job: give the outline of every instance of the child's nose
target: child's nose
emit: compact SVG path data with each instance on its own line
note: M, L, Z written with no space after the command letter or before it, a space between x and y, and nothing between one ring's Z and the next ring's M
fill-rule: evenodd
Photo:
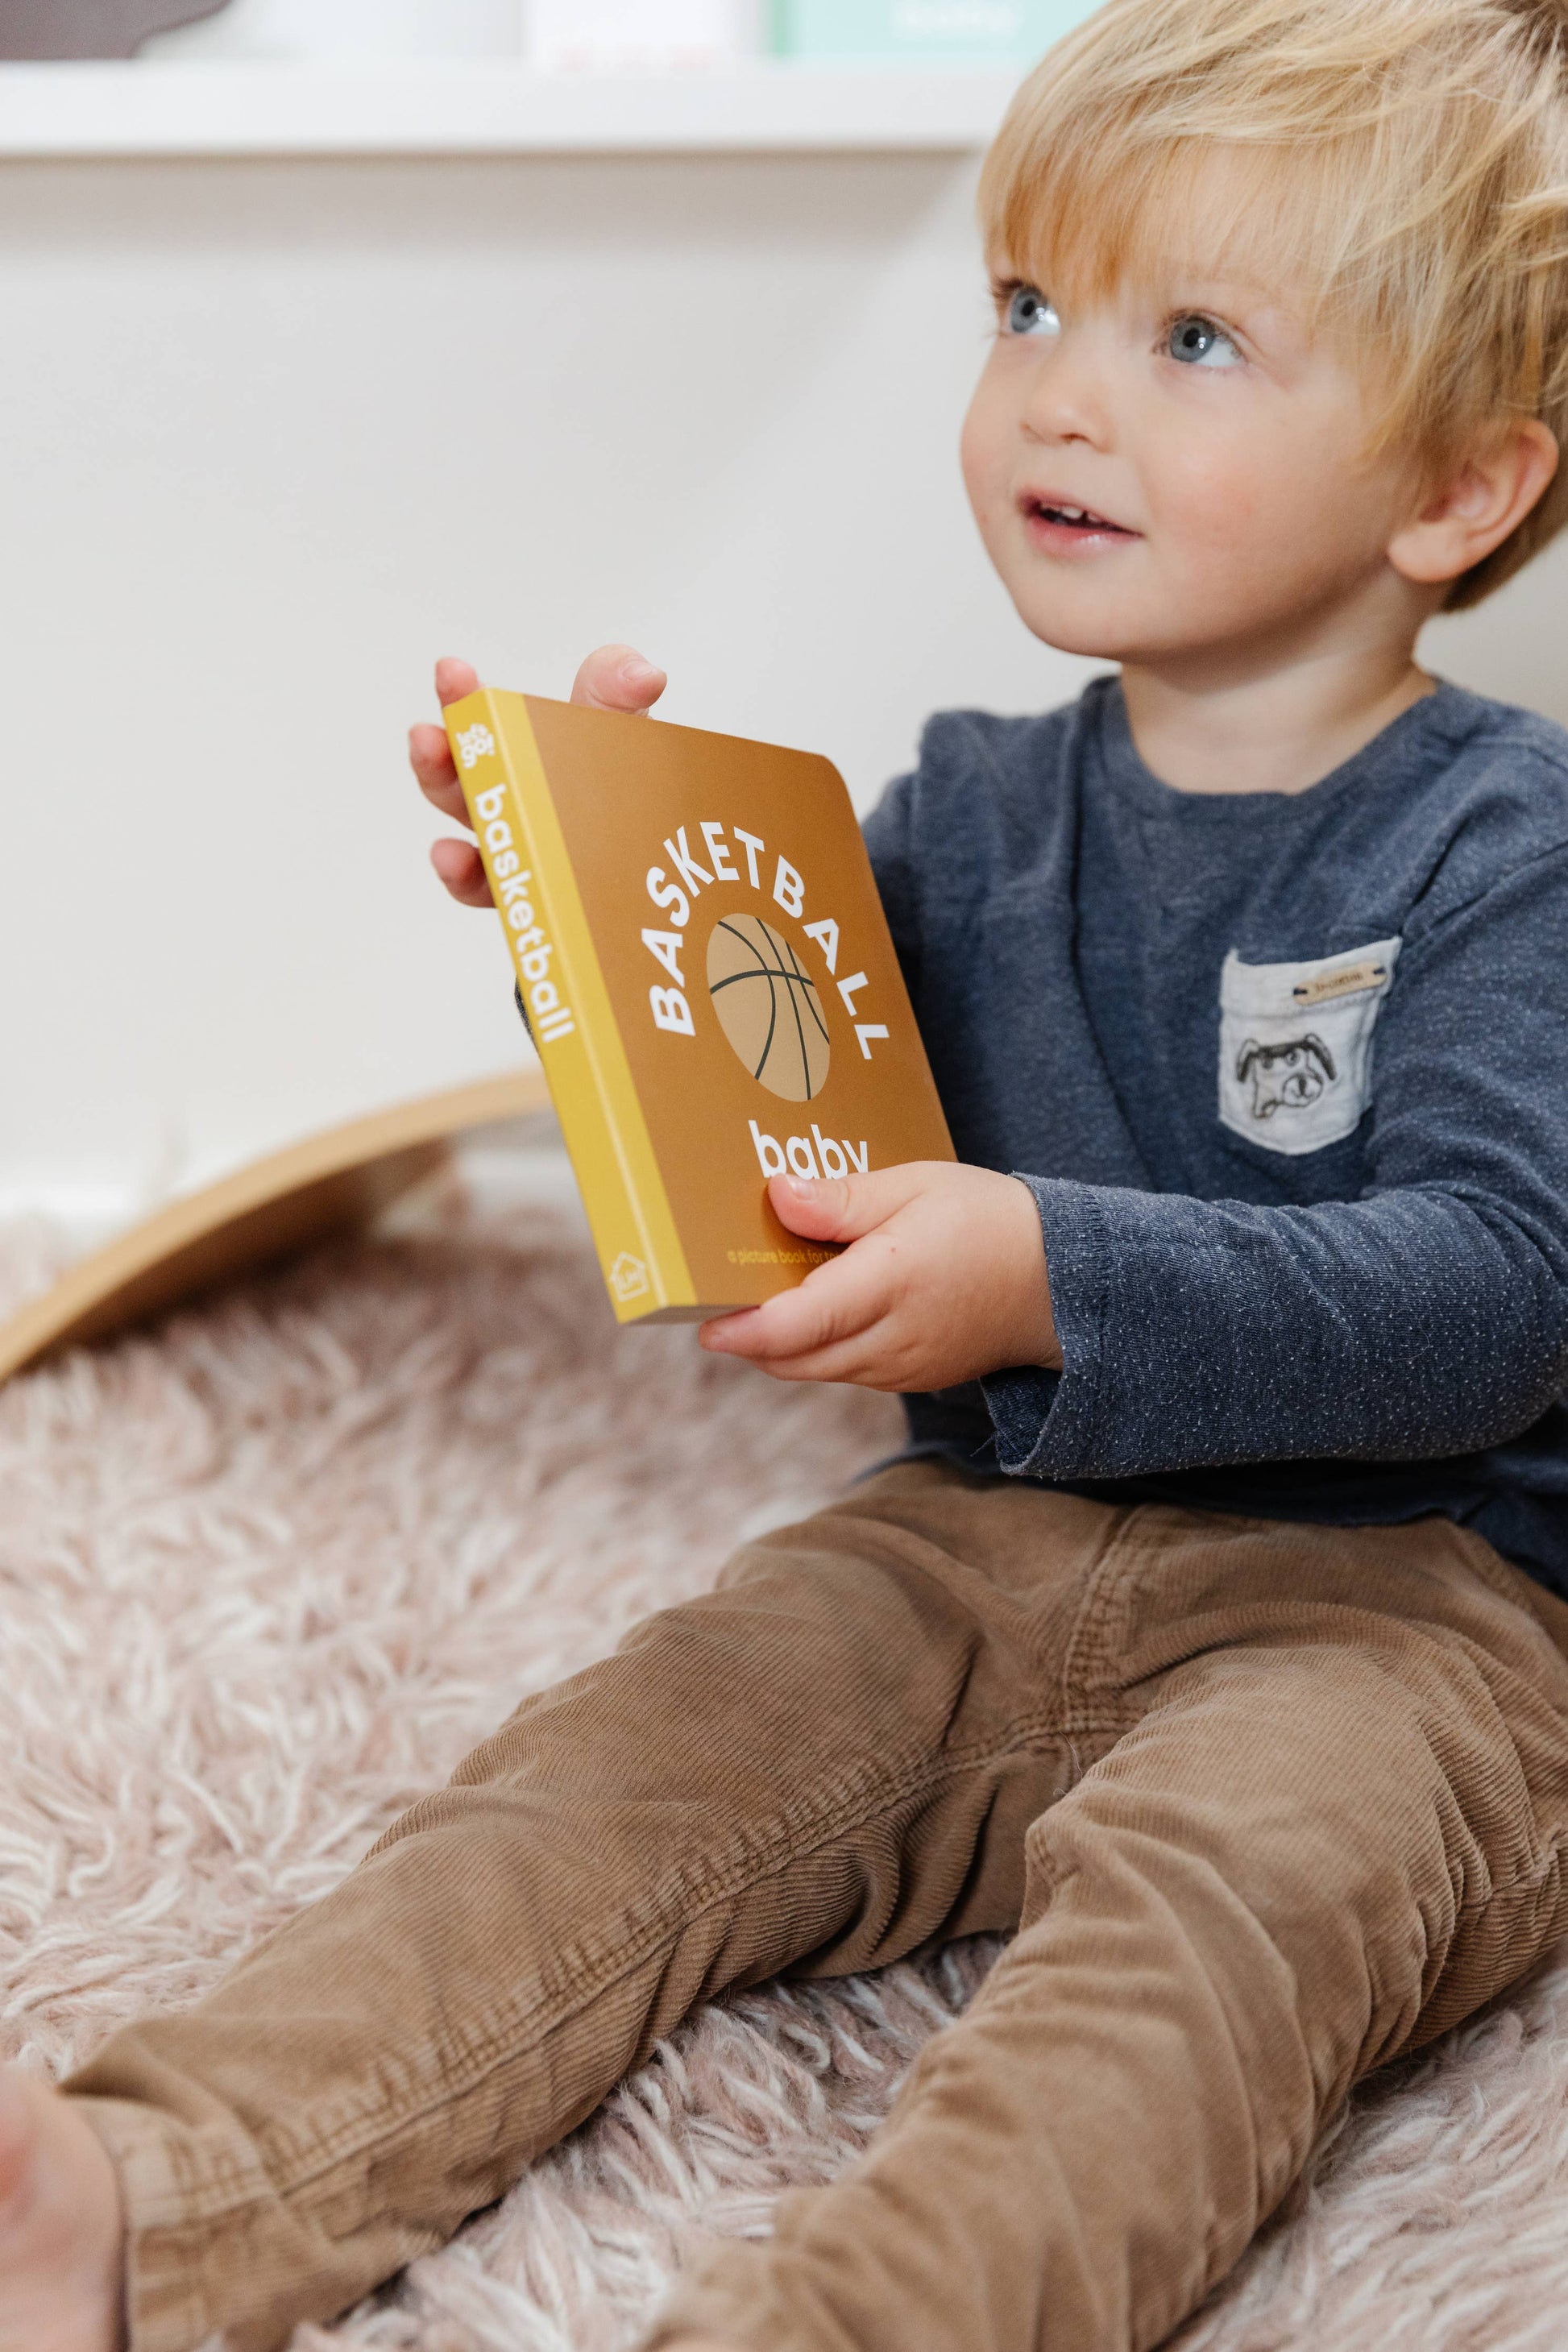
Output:
M1043 354L1034 371L1024 411L1024 429L1040 441L1052 444L1083 442L1103 449L1112 438L1110 392L1103 371L1092 352L1065 337Z

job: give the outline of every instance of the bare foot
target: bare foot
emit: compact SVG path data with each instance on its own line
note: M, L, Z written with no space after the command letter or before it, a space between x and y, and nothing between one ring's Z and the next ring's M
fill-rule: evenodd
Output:
M117 2176L103 2146L69 2100L17 2070L0 2068L0 2352L119 2352L122 2343L122 2263L124 2229Z

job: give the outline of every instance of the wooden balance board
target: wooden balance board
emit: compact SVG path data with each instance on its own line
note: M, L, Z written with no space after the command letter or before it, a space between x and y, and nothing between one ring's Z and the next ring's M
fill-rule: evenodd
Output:
M68 1347L109 1336L167 1309L214 1284L233 1280L334 1231L363 1224L447 1160L453 1139L472 1129L544 1109L550 1101L542 1072L526 1069L395 1107L295 1144L166 1207L83 1260L0 1328L0 1381Z

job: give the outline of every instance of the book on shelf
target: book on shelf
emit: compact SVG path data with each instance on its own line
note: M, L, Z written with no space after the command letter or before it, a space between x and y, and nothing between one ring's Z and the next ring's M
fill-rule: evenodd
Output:
M963 66L1026 67L1090 14L1098 0L772 0L772 46L777 54L819 62L930 64L940 61Z
M826 758L646 719L485 688L445 714L463 792L508 942L510 960L586 1208L612 1303L621 1322L689 1320L760 1302L803 1279L835 1252L791 1234L773 1213L765 1187L773 1174L838 1177L917 1160L952 1160L953 1151L848 793Z
M526 53L531 62L546 71L700 69L732 65L758 50L761 0L528 0Z

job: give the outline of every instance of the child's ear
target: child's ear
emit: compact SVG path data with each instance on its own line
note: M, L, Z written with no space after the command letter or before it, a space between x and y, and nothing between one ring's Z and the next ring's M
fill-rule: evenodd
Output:
M1560 453L1555 437L1540 419L1513 420L1475 447L1440 489L1427 492L1421 506L1388 543L1388 558L1397 572L1412 582L1436 584L1455 580L1480 563L1517 529L1542 499L1557 471Z

